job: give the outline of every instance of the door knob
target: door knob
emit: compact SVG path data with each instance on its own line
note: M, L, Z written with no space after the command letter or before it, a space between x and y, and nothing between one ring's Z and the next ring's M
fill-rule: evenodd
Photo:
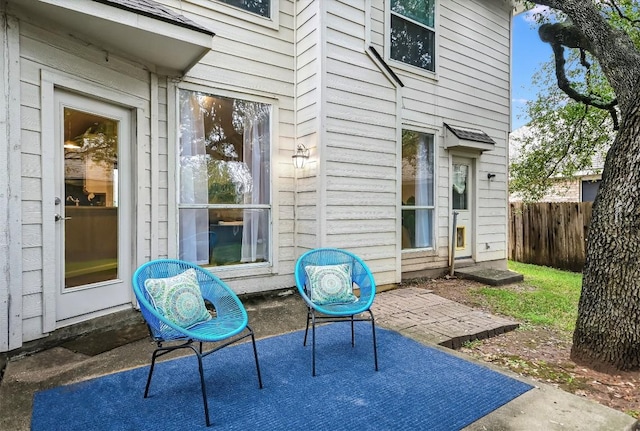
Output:
M54 217L55 217L55 221L66 220L68 220L72 218L70 217L63 217L60 215L56 213Z

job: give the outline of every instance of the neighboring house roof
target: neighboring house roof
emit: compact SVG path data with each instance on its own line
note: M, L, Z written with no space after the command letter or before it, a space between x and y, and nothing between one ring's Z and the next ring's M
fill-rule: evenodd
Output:
M509 136L509 163L516 160L520 157L521 150L524 139L531 136L534 133L530 126L523 126L511 132ZM586 176L600 175L604 166L606 155L606 150L595 153L591 161L592 162L591 166L581 171L577 171L574 176L578 178Z
M568 178L557 175L553 184L539 200L539 202L577 202L587 200L592 200L595 193L593 188L589 191L585 191L583 183L600 180L606 154L606 150L594 154L592 158L592 165L584 170L575 172L574 177ZM525 139L534 137L533 131L530 126L523 126L510 133L509 138L509 164L518 159L521 155L522 144ZM523 196L518 193L510 193L509 200L513 202L521 201Z
M213 36L216 34L212 31L201 26L184 16L180 15L165 7L161 4L152 0L93 0L93 1L133 12L163 21L169 23L178 25L186 28L204 33Z

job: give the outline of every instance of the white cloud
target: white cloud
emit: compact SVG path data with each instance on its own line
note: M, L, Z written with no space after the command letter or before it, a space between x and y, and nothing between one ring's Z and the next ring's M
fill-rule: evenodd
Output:
M523 98L513 98L512 101L515 104L525 104L530 100Z

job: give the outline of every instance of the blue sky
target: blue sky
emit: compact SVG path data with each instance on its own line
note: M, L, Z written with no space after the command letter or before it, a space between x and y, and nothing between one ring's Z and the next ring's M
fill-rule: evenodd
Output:
M531 78L536 71L540 68L541 64L551 59L552 51L549 45L540 41L537 31L537 25L532 22L531 16L528 12L527 14L520 14L514 17L513 30L513 52L512 101L512 127L514 130L523 125L528 121L527 119L519 118L519 114L524 113L525 101L535 99L538 90L531 85Z

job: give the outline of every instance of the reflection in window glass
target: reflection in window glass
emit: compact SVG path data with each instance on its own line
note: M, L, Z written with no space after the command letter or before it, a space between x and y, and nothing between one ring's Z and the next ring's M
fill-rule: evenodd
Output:
M270 10L270 4L271 0L218 0L224 3L240 8L267 18L270 18L271 13Z
M455 210L468 210L468 181L469 165L455 164L453 165L452 198L452 208Z
M426 134L407 130L403 130L402 135L402 237L403 249L407 249L433 247L434 182L434 139L433 135Z
M434 1L416 0L392 0L390 39L390 58L395 60L430 71L435 71L435 39L434 18L435 14Z
M271 105L180 90L180 154L179 251L181 259L204 265L214 266L269 261L269 231L271 212L270 167Z
M391 0L391 10L395 13L418 22L424 25L432 28L434 27L435 5L434 0Z
M116 279L118 275L118 166L119 121L113 119L105 118L92 113L64 107L63 139L64 161L64 183L65 191L64 200L66 220L63 224L65 243L65 288L69 288Z

